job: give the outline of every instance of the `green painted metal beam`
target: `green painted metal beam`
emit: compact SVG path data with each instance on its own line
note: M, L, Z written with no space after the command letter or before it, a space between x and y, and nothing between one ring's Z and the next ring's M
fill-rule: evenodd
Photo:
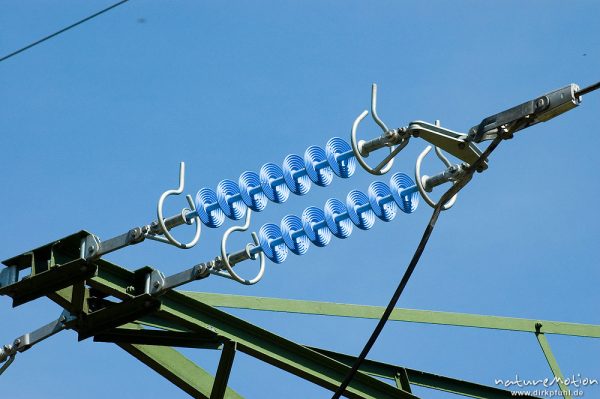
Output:
M194 398L208 399L215 383L214 377L173 348L166 346L149 345L125 343L118 343L117 345ZM77 308L81 307L80 311L88 312L87 301L83 300L83 304L78 303L85 298L89 298L90 294L89 289L84 287L83 292L77 293L73 286L48 295L50 299L66 309ZM233 390L225 386L222 398L228 399L241 399L242 397ZM142 327L137 323L131 322L120 326L125 330L137 330L142 331ZM214 332L209 332L206 336L215 336ZM152 320L151 316L146 317Z
M228 382L236 352L236 346L235 342L226 342L223 347L223 348L210 397L210 399L224 399L225 392Z
M432 389L469 397L481 399L502 399L515 398L511 391L457 379L391 364L366 359L362 364L360 370L368 374L378 377L398 381L397 383L404 384L403 379L403 373L410 384ZM311 348L317 351L346 364L352 365L356 359L356 357L327 350L318 348ZM535 395L527 397L536 399Z
M564 398L568 399L572 399L569 390L568 386L564 384L565 379L561 371L557 361L552 352L548 341L544 334L545 333L535 333L536 337L551 370L556 379L561 390Z
M238 350L271 364L332 391L338 387L350 369L348 366L238 318L179 292L171 291L160 297L162 303L161 308L155 315L180 325L182 328L194 331L212 331L225 338L236 343ZM90 286L121 299L130 299L132 290L127 288L136 283L134 273L100 259L97 276L89 281ZM358 373L346 391L346 397L361 399L365 398L382 399L388 398L401 399L412 399L416 397L393 386L363 373Z
M404 390L408 392L412 392L410 385L410 382L405 368L402 368L398 370L394 376L394 379L397 387Z
M395 308L389 320L409 322L482 328L528 332L536 332L536 323L542 323L542 332L548 334L557 334L595 338L600 338L600 325L583 324L518 318L435 311ZM380 319L385 307L323 302L231 295L195 292L183 292L188 296L212 306L220 307L307 314L360 318L373 319Z
M161 297L162 306L161 310L145 317L154 319L150 323L165 324L175 331L210 332L236 343L241 351L329 389L335 390L349 369L348 364L355 359L344 355L314 351L292 342L212 307L216 306L364 318L379 318L383 311L382 307L224 295L219 294L185 293L171 291ZM391 319L402 321L534 332L551 368L557 377L563 377L543 333L549 333L600 338L600 326L502 317L403 309L396 309ZM406 379L411 383L474 397L501 398L499 391L506 395L506 391L445 377L371 361L367 363L349 387L346 395L351 398L415 398L408 392L394 387L368 375L381 376L391 379L408 389ZM172 348L121 342L120 346L185 390L198 397L206 397L216 384L214 378L184 357ZM112 295L127 302L140 294L140 284L149 269L132 272L103 260L93 262L98 266L98 274L87 283L106 295ZM83 313L89 312L82 302L89 292L80 290L84 286L80 283L77 290L67 288L49 296L60 304ZM192 373L191 369L202 374L200 385L194 386L197 376L188 378ZM481 390L494 390L481 397ZM63 256L67 262L71 256Z
M134 344L118 344L118 346L145 364L175 385L190 395L195 398L209 399L215 379L214 377L177 351L170 347L138 345ZM224 398L229 399L240 399L243 397L228 387L225 391Z

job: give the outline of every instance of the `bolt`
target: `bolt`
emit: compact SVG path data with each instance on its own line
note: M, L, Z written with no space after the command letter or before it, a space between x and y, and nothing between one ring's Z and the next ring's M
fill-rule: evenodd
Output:
M135 293L135 288L132 286L127 286L126 289L126 293L132 295Z
M66 318L64 315L60 317L59 320L62 324L63 323L66 322Z
M95 248L94 246L90 246L88 249L88 252L90 255L94 253L95 252Z
M464 149L466 147L466 143L464 142L460 142L459 141L458 146L460 149Z
M156 280L153 284L154 288L158 289L160 287L160 283L157 281Z
M21 344L21 340L20 339L16 339L14 342L15 347L16 346L19 346Z

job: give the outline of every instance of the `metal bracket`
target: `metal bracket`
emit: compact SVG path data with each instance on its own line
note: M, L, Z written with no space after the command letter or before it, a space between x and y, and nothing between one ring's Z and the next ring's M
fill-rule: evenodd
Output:
M157 296L165 293L170 290L193 281L199 280L209 276L209 269L210 265L204 263L200 263L192 267L181 272L168 277L158 270L151 271L149 275L148 293L153 296Z
M131 321L155 312L160 309L161 301L145 293L122 302L111 304L103 308L82 316L77 322L78 340L80 341L99 333L122 325Z
M0 288L2 288L15 283L18 281L19 273L19 269L15 266L10 266L6 267L0 271Z
M579 86L575 84L571 84L514 107L483 119L479 125L472 127L469 131L468 140L478 143L485 140L491 140L500 135L504 138L512 138L513 133L538 123L546 121L553 118L578 106L581 102L581 97L577 94L579 90Z
M467 135L450 130L437 125L421 121L410 122L407 130L413 137L420 137L437 147L444 150L463 161L469 164L473 164L482 154L481 150L474 144L466 141ZM481 171L487 169L487 162L484 162Z

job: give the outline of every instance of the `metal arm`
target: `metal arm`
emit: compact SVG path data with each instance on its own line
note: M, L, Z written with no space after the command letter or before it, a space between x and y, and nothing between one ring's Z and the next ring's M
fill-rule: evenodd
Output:
M65 310L58 319L30 333L25 334L18 338L11 344L5 345L0 348L0 363L6 362L0 369L0 374L2 374L14 360L17 353L26 351L34 345L69 327L69 325L77 318Z
M155 296L161 295L165 293L169 290L191 282L205 278L212 274L234 280L245 285L252 285L260 281L264 274L265 268L265 255L261 252L257 255L252 255L250 251L254 244L248 244L245 249L236 253L228 255L226 249L226 245L230 234L235 231L244 231L248 230L251 219L251 211L248 209L245 222L243 226L234 226L228 229L224 234L221 243L221 255L213 260L193 266L193 267L168 277L158 270L153 270L147 275L146 292ZM256 259L258 255L260 259L260 268L258 273L253 279L245 279L233 271L233 266L241 261L251 259ZM259 245L258 237L254 232L252 235L255 246Z
M184 208L179 214L166 218L163 217L163 208L164 202L169 195L178 195L183 192L185 184L185 163L181 162L180 166L179 181L179 186L177 189L167 190L161 195L157 204L157 219L148 225L136 227L121 235L102 241L97 237L93 235L88 236L82 243L81 250L81 257L85 259L95 259L130 245L134 245L143 241L147 238L153 240L173 245L183 249L189 249L196 245L200 237L201 229L201 222L196 210L194 202L190 195L185 195L190 208ZM188 243L182 244L172 236L170 232L172 228L186 224L190 225L196 223L196 232L194 238Z

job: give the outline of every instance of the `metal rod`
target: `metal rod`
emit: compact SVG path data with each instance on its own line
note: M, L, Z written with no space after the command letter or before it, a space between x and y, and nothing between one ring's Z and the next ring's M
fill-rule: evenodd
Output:
M293 171L292 171L291 175L294 180L295 180L308 174L306 168L301 168L301 169Z

